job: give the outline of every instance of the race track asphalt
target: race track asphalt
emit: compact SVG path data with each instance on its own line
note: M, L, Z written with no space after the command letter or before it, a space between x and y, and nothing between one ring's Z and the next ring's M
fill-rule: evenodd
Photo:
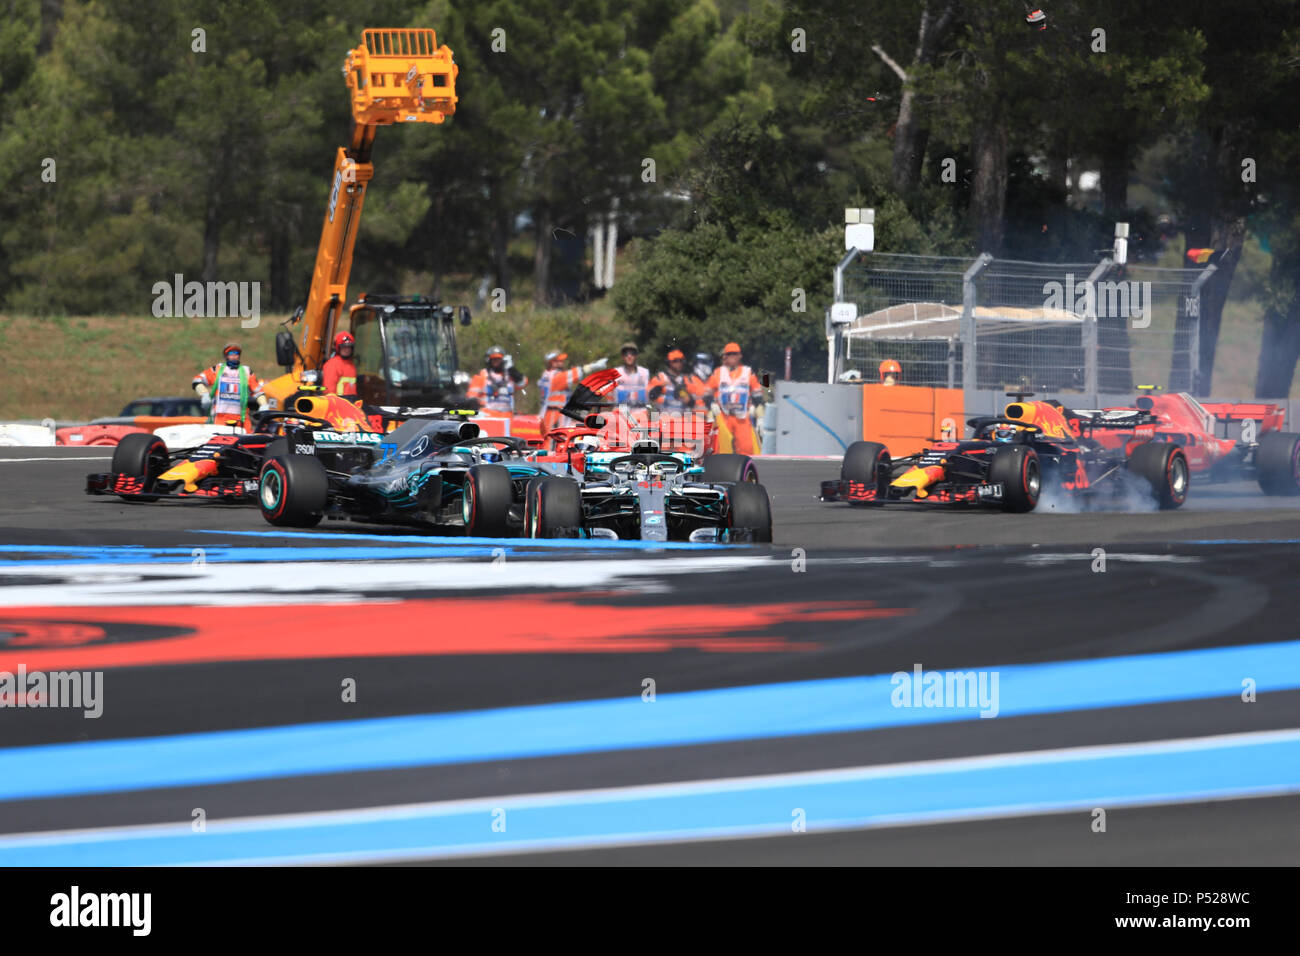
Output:
M527 864L1296 864L1300 855L1300 715L1300 499L1267 499L1247 484L1197 489L1179 512L1010 515L911 508L861 510L816 501L817 480L835 476L834 461L762 461L759 472L774 501L774 546L647 549L635 545L439 538L340 522L292 535L269 528L254 509L169 502L141 505L83 495L85 472L108 469L107 449L0 449L0 672L102 672L102 717L84 718L82 709L0 706L0 864L440 861ZM914 674L970 674L993 689L988 702L900 700L897 686ZM208 821L205 840L190 839L196 810Z

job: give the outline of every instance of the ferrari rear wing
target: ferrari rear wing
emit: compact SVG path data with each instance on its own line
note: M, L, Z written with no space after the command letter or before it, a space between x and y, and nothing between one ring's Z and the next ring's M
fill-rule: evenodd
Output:
M1229 402L1200 402L1201 406L1218 421L1224 423L1251 420L1261 422L1262 431L1281 430L1285 428L1286 411L1283 406L1270 403L1248 402L1235 403Z

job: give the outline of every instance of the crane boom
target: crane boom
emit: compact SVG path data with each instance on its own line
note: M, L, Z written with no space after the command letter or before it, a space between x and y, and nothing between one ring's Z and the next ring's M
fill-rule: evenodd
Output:
M373 176L371 152L377 127L398 123L421 122L440 124L455 112L457 67L449 46L438 46L434 29L366 29L360 44L349 52L342 68L350 94L353 123L349 144L336 151L332 184L322 227L307 304L293 322L303 324L297 342L288 341L293 355L291 372L267 384L268 397L280 400L296 390L304 370L318 369L325 358L331 330L343 311L366 189Z

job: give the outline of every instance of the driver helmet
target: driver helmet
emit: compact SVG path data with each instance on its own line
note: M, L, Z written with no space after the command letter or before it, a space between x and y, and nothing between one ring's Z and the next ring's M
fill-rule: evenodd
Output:
M590 435L586 435L576 438L573 442L573 449L578 452L585 453L598 451L600 446L600 440L598 436Z
M1021 429L1020 426L1006 423L999 423L993 426L992 435L993 440L1000 442L1010 442L1014 441L1017 434Z
M706 379L710 377L714 367L713 357L708 352L697 352L694 357L694 366L693 371L700 379Z
M502 462L503 458L501 450L493 446L483 446L477 449L477 458L480 463L491 463L498 464Z

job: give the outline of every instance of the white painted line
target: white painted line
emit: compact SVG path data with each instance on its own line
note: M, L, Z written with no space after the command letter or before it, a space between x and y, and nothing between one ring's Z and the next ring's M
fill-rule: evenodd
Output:
M13 459L0 457L0 464L7 463L39 462L50 461L110 461L113 456L68 456L66 457L51 457L19 458Z
M611 586L646 593L664 588L655 577L743 571L770 564L772 559L761 555L732 555L700 558L685 562L639 559L568 561L509 561L509 573L492 573L486 560L467 561L462 558L402 560L398 551L392 561L214 562L198 565L182 563L118 564L56 564L4 565L4 574L12 580L0 593L0 607L59 606L100 607L130 605L229 606L342 603L368 602L367 590L428 591L433 581L437 590L489 591L505 588L598 589ZM32 578L41 583L20 584L22 578Z

